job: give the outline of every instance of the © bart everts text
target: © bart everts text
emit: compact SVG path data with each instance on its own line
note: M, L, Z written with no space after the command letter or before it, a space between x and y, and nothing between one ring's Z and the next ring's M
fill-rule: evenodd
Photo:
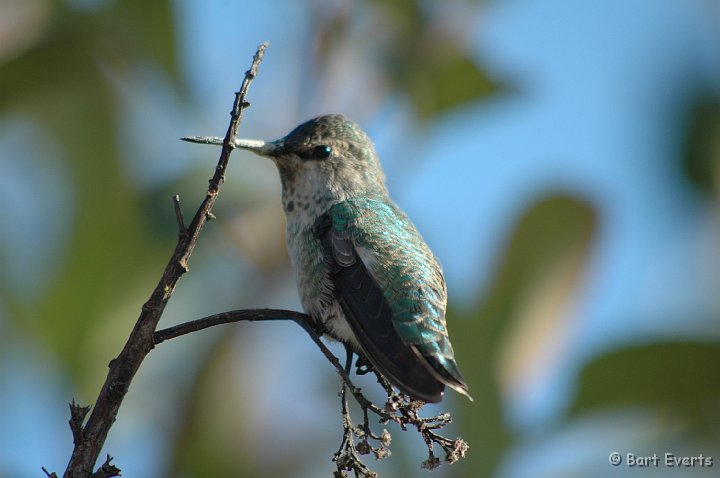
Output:
M609 455L609 460L612 465L617 466L623 464L628 467L648 467L689 468L713 467L714 463L713 457L705 455L701 453L691 456L678 454L671 452L666 452L662 454L654 453L651 455L639 455L629 452L622 455L618 452L614 452Z

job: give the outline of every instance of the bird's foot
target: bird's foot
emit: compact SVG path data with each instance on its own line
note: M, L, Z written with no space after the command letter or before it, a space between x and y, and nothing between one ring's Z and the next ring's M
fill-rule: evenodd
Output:
M364 375L374 371L374 367L363 357L359 356L355 364L356 368L356 375Z

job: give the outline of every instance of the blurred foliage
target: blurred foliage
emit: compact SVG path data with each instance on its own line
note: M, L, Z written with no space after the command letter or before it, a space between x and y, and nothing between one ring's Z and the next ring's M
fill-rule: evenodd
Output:
M362 37L362 46L371 52L371 58L389 86L388 94L399 94L407 97L419 120L428 120L453 108L484 97L499 90L498 82L488 75L471 56L466 46L471 27L465 21L473 16L467 13L473 8L473 3L465 3L463 9L435 7L428 3L416 0L376 0L371 2L372 8L363 5L364 13L372 16L373 20L366 23L373 26L356 33L352 18L363 17L358 11L361 7L325 11L318 9L318 19L327 16L317 30L317 51L320 64L327 61L337 45L343 45L338 39L350 36Z
M232 361L232 348L237 345L232 334L223 334L203 357L198 357L202 365L196 374L179 409L181 418L178 422L178 429L173 431L167 476L257 476L260 472L254 468L253 454L257 452L257 446L252 439L253 433L240 433L237 424L245 422L253 405L235 392L238 388L228 386L227 382L237 375L232 372L237 364Z
M698 95L698 99L690 102L689 111L685 119L684 152L683 171L692 184L701 191L713 193L717 195L720 182L720 99L712 95Z
M383 44L379 55L385 71L389 73L391 83L396 90L408 95L419 117L427 119L472 100L479 99L495 91L495 83L468 54L462 43L467 40L457 33L457 22L448 22L446 26L441 24L442 17L428 8L427 3L411 0L379 0L374 2L379 7L376 14L384 20L378 24L393 27L383 29L391 35ZM416 51L422 51L423 55L417 55Z
M562 309L575 292L573 284L579 283L592 241L596 219L592 207L585 202L566 196L552 196L541 200L525 214L509 239L506 253L492 281L492 287L483 301L470 311L461 311L453 308L448 311L451 333L460 365L472 364L467 377L475 402L460 401L458 422L461 435L472 445L466 460L454 466L466 471L456 476L490 476L508 447L512 446L512 434L503 420L502 406L503 396L498 379L500 363L501 344L522 325L521 321L541 321L546 323L549 335L561 325L546 322L563 319ZM546 297L554 303L550 309L538 307L531 317L523 317L521 310L541 284ZM557 284L562 292L558 298L549 284ZM532 351L532 343L525 343L519 353ZM543 337L532 336L531 341L542 342Z
M56 252L61 255L60 272L44 295L28 303L13 297L4 297L15 326L33 331L81 387L85 400L95 395L101 377L97 358L92 359L97 349L90 339L107 326L106 318L113 315L118 302L135 291L138 283L126 280L128 276L141 278L160 270L171 243L159 243L156 236L142 226L143 218L142 200L123 168L118 153L119 97L109 80L108 72L129 70L139 62L148 61L165 68L168 78L179 81L175 68L174 30L170 1L155 2L150 10L143 1L121 1L86 9L75 8L64 2L35 2L47 10L47 22L38 33L36 42L0 65L0 108L7 113L30 115L55 136L62 150L57 152L70 172L74 188L70 249ZM100 363L108 361L122 343L117 335Z
M569 413L578 414L598 407L625 407L630 406L661 407L672 413L682 415L683 419L693 421L695 426L711 426L720 408L720 355L720 344L714 343L677 342L673 343L654 343L610 352L587 365L580 376L578 394Z

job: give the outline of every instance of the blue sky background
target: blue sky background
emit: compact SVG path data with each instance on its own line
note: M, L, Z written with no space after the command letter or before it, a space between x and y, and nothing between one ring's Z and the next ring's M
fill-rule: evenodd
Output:
M185 134L223 134L230 100L259 41L272 42L250 95L254 107L247 111L241 134L268 139L282 136L299 122L320 113L341 112L358 120L376 142L393 198L408 212L444 265L452 302L469 309L488 287L517 219L536 199L553 192L567 192L590 201L599 210L599 228L588 268L572 311L573 321L558 351L534 358L544 364L522 387L522 395L505 395L505 419L527 438L503 461L497 477L549 476L566 466L570 455L583 458L611 448L622 450L658 431L652 417L640 414L620 415L589 428L575 422L549 440L536 439L554 425L571 400L579 368L593 357L620 344L670 337L717 340L720 276L719 229L716 203L677 181L682 138L678 135L688 95L699 88L720 95L720 6L711 0L636 0L632 1L500 0L463 8L469 13L453 16L455 1L448 16L469 34L469 50L482 67L511 83L513 91L474 102L418 126L407 101L398 95L383 96L375 89L377 77L359 45L321 74L309 75L308 42L315 20L304 2L255 2L251 8L241 2L180 0L175 9L181 67L189 83L190 106L166 84L161 72L149 65L136 65L132 77L121 76L108 69L108 79L125 99L120 139L127 170L141 188L168 182L212 161L212 153L174 141ZM0 353L0 430L11 430L0 435L0 476L39 476L41 465L57 470L64 469L71 443L67 422L67 398L77 395L39 344L16 332ZM32 273L36 265L53 259L50 251L69 239L61 224L71 213L72 189L50 137L35 141L32 119L0 117L0 200L16 196L21 169L17 157L38 165L36 178L48 193L9 208L24 239L0 230L10 267L17 271L19 293L46 280ZM247 400L257 404L256 421L270 429L266 438L290 450L301 436L283 437L283 412L311 426L317 413L336 409L335 397L318 398L311 388L329 379L313 372L327 367L299 332L279 324L258 327L237 353L242 362L261 356L265 373L240 379L253 384ZM238 297L234 283L253 277L252 263L229 263L222 238L212 238L214 247L197 251L193 272L183 282L163 320L175 322L217 311L219 304L281 307L300 307L290 278L276 279L280 292L267 296L263 280ZM162 465L163 441L172 412L160 404L173 402L171 392L159 390L152 416L143 416L144 397L130 393L106 446L122 460L123 476L150 477ZM277 207L279 184L273 166L236 152L222 201L239 200L232 188L252 187L264 202ZM177 348L155 351L132 386L142 391L156 380L177 381L167 371L197 366ZM206 304L198 304L190 299L213 270L222 280ZM294 400L270 392L277 380L286 381ZM308 366L287 378L287 363L300 356ZM194 336L181 344L202 348L208 339ZM604 462L585 476L608 476ZM10 334L0 302L0 334ZM134 317L141 301L117 311ZM295 404L298 397L316 405L317 410ZM613 469L613 476L630 476L631 469ZM308 467L297 476L316 476L317 468ZM32 222L36 211L54 220ZM624 430L624 443L618 443L618 430Z

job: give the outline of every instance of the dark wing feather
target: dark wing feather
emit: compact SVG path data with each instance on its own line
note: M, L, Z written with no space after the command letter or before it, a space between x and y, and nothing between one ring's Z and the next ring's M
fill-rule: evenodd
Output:
M336 298L340 304L350 326L363 349L362 351L372 365L402 391L417 399L429 402L437 402L441 400L445 385L436 379L436 372L430 370L430 365L413 346L407 345L398 334L393 326L391 310L379 286L360 258L346 231L333 228L330 215L322 216L316 225L316 232L321 240L325 261L329 265Z

